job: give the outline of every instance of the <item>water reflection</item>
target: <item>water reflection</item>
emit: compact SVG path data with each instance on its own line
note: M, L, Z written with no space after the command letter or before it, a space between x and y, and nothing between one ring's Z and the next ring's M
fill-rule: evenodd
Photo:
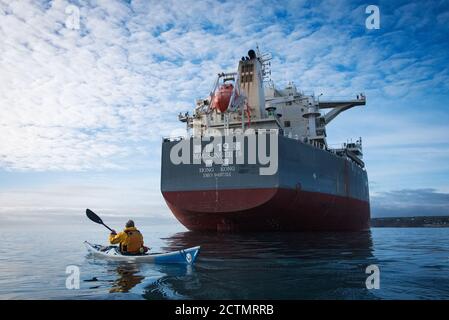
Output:
M221 259L238 258L266 258L270 256L305 257L309 255L316 256L317 253L324 251L328 254L345 254L366 257L372 256L372 242L371 231L365 231L363 232L337 233L333 232L325 233L286 233L282 232L276 233L249 233L239 234L186 232L177 233L170 237L163 239L167 244L163 249L169 251L200 245L201 249L200 257L217 258Z
M159 270L160 274L154 281L148 282L143 291L143 298L153 300L166 299L190 299L192 298L184 289L195 285L197 278L195 275L195 267L191 266L174 264L170 265L166 265L154 266Z
M233 234L182 232L165 239L166 245L163 249L170 251L197 245L203 246L193 272L187 276L171 276L169 272L157 282L147 287L144 297L152 299L162 297L154 294L168 287L178 295L194 299L289 299L342 298L373 299L372 294L365 287L366 274L365 270L368 265L377 263L373 255L371 232L367 231L354 233L271 233Z
M369 264L378 264L373 254L373 246L371 231L352 233L261 233L233 234L182 232L163 239L162 251L172 251L201 244L201 250L195 266L175 265L161 265L130 263L115 263L108 271L117 277L109 282L109 293L133 292L146 299L336 299L374 299L373 292L366 289L365 284L367 276L364 271Z
M141 283L145 278L143 275L139 274L141 271L138 265L134 264L121 264L116 268L116 272L118 276L116 280L114 281L110 290L108 291L111 293L115 293L119 292L126 293L128 292L137 285Z

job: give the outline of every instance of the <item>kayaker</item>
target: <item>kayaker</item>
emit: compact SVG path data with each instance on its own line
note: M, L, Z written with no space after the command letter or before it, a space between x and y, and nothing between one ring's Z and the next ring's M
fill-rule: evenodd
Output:
M110 244L119 244L120 251L124 254L142 254L149 250L144 245L143 236L137 228L136 228L133 220L129 220L125 225L125 229L117 234L115 230L112 231L109 237Z

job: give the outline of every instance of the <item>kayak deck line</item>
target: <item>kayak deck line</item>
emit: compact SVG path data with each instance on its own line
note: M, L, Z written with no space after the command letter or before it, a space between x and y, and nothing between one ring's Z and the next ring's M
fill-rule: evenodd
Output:
M200 246L180 250L171 252L161 253L149 253L138 255L123 255L118 251L118 247L114 246L105 247L101 245L89 243L88 241L83 241L89 253L93 254L94 256L117 261L124 261L143 262L161 264L186 264L190 265L194 263L200 249Z

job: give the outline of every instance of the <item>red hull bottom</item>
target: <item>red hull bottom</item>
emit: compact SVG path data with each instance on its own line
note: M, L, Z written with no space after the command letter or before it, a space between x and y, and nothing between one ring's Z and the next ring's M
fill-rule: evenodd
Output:
M369 202L351 198L298 190L271 188L273 189L252 189L197 191L185 191L163 192L164 197L169 207L178 220L189 229L195 231L354 231L365 230L369 228L370 214Z

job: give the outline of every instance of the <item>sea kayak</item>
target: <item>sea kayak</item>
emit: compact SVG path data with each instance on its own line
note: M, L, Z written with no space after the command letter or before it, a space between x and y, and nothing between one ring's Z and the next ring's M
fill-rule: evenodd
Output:
M86 241L84 243L88 251L92 254L97 257L118 261L142 262L160 264L170 264L174 263L181 264L193 264L200 250L200 246L172 252L162 253L148 253L140 255L124 255L119 251L117 246L104 246L96 244L92 244Z

